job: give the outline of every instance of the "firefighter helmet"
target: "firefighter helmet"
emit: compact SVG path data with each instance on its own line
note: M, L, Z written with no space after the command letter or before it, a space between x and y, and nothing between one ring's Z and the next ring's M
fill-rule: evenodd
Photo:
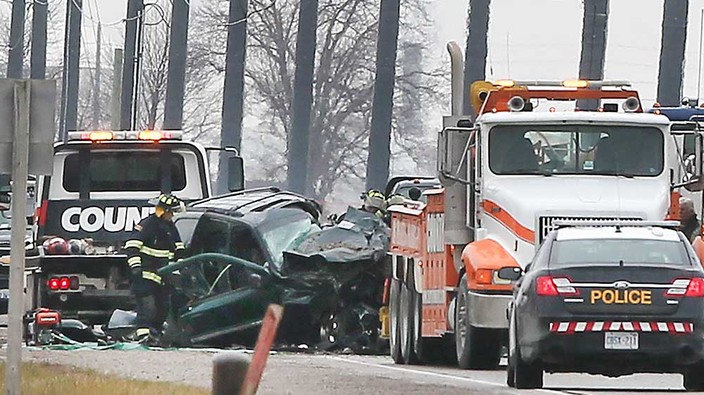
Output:
M184 202L175 196L170 194L162 194L158 197L149 201L149 202L157 207L174 212L179 212L185 210L185 206Z
M51 255L65 255L69 254L69 245L66 240L60 237L53 237L43 242L42 246L46 254Z

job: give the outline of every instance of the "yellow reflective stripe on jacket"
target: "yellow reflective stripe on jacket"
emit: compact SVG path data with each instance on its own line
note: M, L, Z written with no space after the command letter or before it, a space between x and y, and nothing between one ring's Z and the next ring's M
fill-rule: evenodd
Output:
M142 277L145 279L153 281L158 283L161 284L162 280L161 276L158 275L158 274L151 272L146 271L142 272Z
M157 258L169 258L169 257L171 253L169 250L160 250L151 248L146 246L143 246L140 248L140 252L146 255L151 256Z
M175 258L175 254L174 253L170 253L169 256L169 260L173 260Z
M130 267L134 267L140 265L141 265L141 257L137 256L127 259L129 260L127 261Z
M184 243L180 242L176 242L175 245L175 249L185 249L185 247Z
M142 248L143 244L144 243L140 240L128 240L125 244L125 248Z
M148 328L138 328L136 332L136 335L137 337L149 335L150 333L150 329Z

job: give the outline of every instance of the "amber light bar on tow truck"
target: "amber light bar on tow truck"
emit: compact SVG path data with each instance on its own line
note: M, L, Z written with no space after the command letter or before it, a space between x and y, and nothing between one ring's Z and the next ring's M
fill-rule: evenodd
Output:
M154 141L169 140L181 140L183 136L183 131L159 131L150 130L146 131L84 131L68 132L68 140L73 141L91 141L96 142L130 140Z

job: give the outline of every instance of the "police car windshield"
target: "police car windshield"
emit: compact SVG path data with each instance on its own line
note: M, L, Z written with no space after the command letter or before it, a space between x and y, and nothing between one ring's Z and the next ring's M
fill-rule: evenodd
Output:
M552 246L549 263L549 267L557 267L580 266L592 264L610 264L619 265L622 261L623 265L632 264L645 264L682 266L690 264L684 245L679 241L673 241L638 239L574 239L568 240L555 241Z
M522 174L550 175L571 174L597 175L656 176L662 173L664 162L664 140L662 131L652 127L613 125L502 125L492 128L489 134L489 164L492 172L499 175Z

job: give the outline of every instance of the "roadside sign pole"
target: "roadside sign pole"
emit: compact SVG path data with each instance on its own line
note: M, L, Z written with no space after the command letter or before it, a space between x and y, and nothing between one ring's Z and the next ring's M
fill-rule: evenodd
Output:
M6 378L6 395L20 395L21 374L22 320L24 301L24 282L26 222L26 200L29 156L30 80L15 81L14 90L14 129L12 169L12 186L11 251L10 274L9 283L10 293L8 313L8 332Z

